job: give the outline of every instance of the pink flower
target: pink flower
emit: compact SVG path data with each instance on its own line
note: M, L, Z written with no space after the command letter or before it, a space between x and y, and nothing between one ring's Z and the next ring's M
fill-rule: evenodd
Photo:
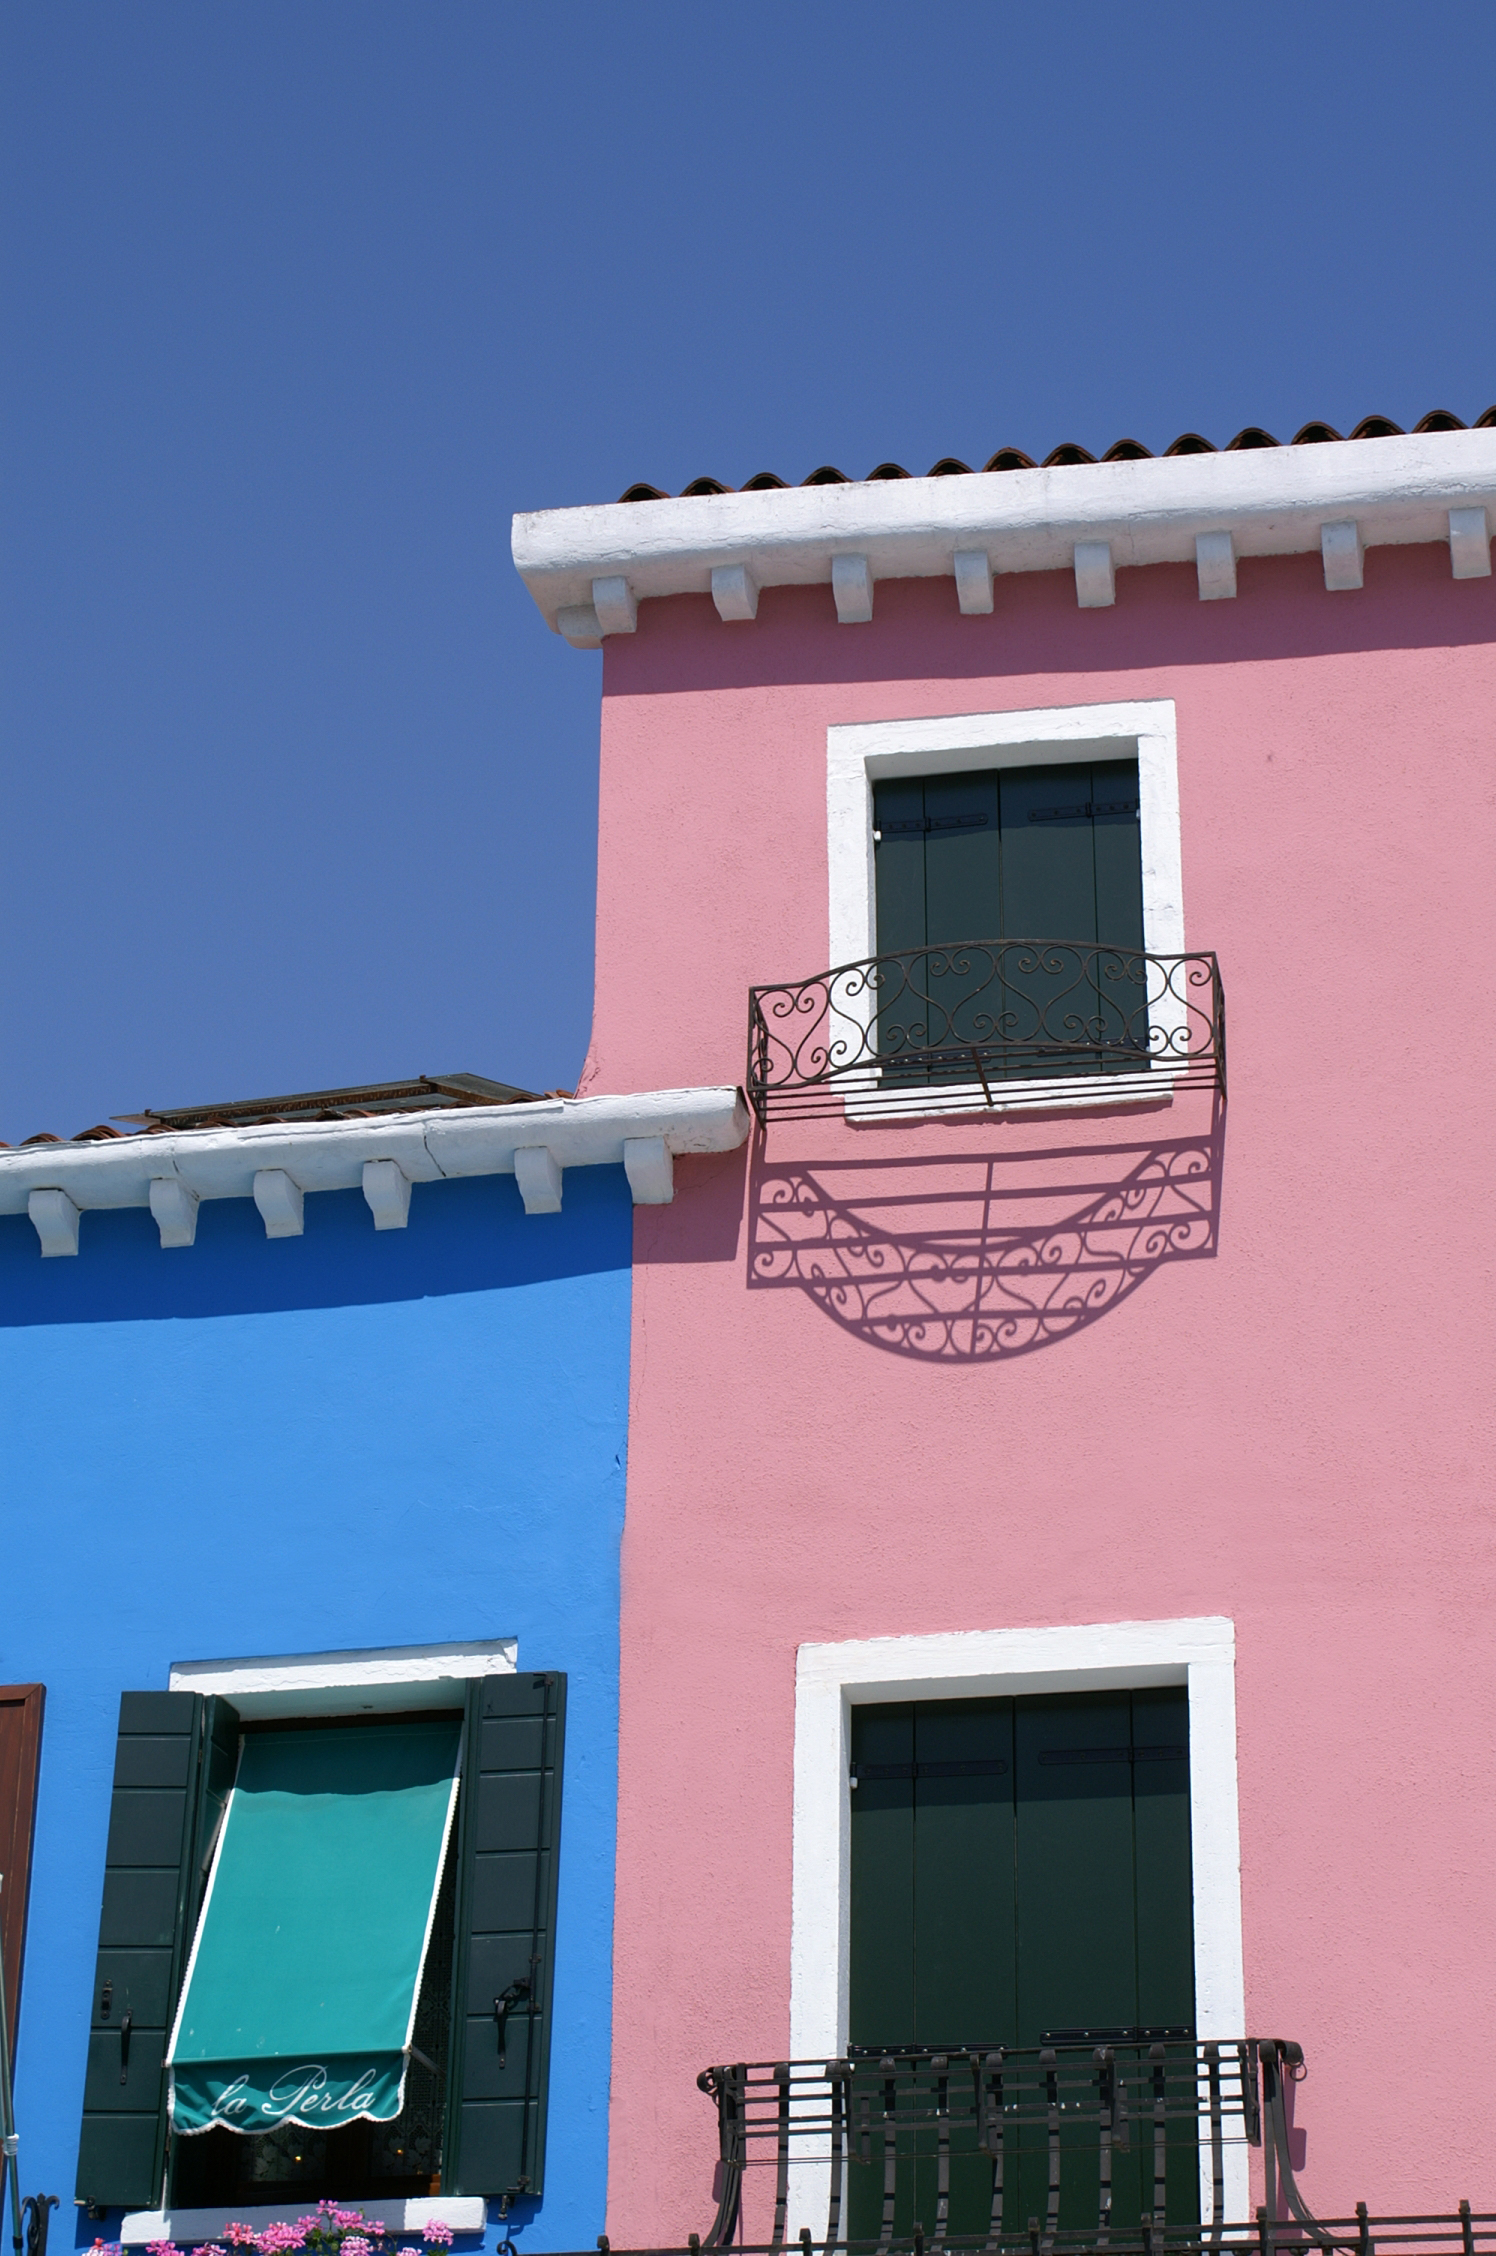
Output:
M280 2256L282 2252L302 2249L305 2244L305 2233L296 2225L284 2222L271 2222L264 2227L258 2237L258 2244L265 2256Z
M344 2209L328 2204L331 2222L341 2228L351 2228L360 2232L366 2229L367 2222L360 2211L356 2209ZM356 2252L356 2256L361 2256L361 2252Z
M254 2229L243 2223L235 2221L228 2223L224 2229L224 2241L234 2247L258 2248L258 2236Z
M217 2244L210 2243L201 2245L193 2250L192 2256L225 2256L225 2250Z
M365 2235L351 2232L346 2234L342 2242L342 2256L371 2256L371 2242Z
M175 2244L170 2240L158 2240L147 2244L148 2256L176 2256Z
M422 2234L423 2241L429 2246L450 2248L453 2241L453 2228L442 2219L433 2219L424 2226Z

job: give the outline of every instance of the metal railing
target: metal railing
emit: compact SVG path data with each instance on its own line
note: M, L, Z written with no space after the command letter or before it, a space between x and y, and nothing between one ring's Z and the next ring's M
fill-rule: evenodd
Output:
M1215 954L1167 955L1084 942L1013 939L955 943L877 956L793 983L751 988L746 1090L761 1125L782 1114L828 1117L845 1108L878 1117L1096 1098L1165 1097L1186 1086L1225 1091L1225 1016L1222 984Z
M1162 2251L1346 2249L1367 2256L1396 2247L1496 2247L1496 2215L1472 2215L1467 2204L1441 2218L1316 2220L1298 2192L1290 2157L1284 2081L1303 2073L1302 2050L1286 2040L1173 2041L1057 2042L1038 2048L920 2049L846 2059L713 2066L697 2078L718 2113L718 2211L706 2235L690 2235L690 2249L726 2249L741 2232L745 2173L756 2167L774 2171L770 2252L798 2242L807 2256L864 2250L927 2256L962 2250L1053 2256L1084 2248L1162 2256ZM1228 2216L1228 2149L1235 2144L1263 2148L1266 2202L1254 2219Z

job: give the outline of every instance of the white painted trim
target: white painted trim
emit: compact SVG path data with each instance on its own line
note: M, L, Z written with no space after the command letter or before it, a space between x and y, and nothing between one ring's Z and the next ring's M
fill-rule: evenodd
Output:
M1202 2039L1243 2036L1245 2015L1234 1679L1234 1624L1223 1616L1156 1621L959 1632L801 1645L797 1654L794 1762L790 2057L804 2059L841 2057L847 2044L850 1925L850 1709L856 1703L905 1699L1009 1696L1183 1683L1188 1687L1197 2028ZM824 2173L813 2164L797 2174L789 2240L824 2216ZM1227 2216L1249 2215L1245 2148L1227 2146ZM1208 2154L1202 2157L1202 2197L1209 2203Z
M1111 545L1108 541L1088 541L1075 544L1073 559L1078 607L1084 608L1103 608L1112 606L1115 601L1115 573Z
M1451 509L1449 513L1449 531L1453 576L1457 579L1489 577L1492 571L1488 512L1484 506Z
M877 951L873 835L873 783L888 776L937 774L1036 763L1138 757L1145 950L1170 956L1185 950L1176 710L1172 699L1127 702L834 725L827 729L829 967L864 960ZM1091 1081L1074 1083L1006 1084L998 1110L1114 1108L1116 1103ZM931 1092L929 1114L988 1109L976 1084ZM872 1086L848 1098L848 1117L869 1120L886 1116L890 1103ZM1156 1093L1133 1101L1156 1103L1172 1096L1173 1080L1161 1075ZM910 1115L907 1090L897 1100L902 1118Z
M1234 599L1238 591L1235 545L1231 531L1218 531L1199 533L1195 542L1198 592L1201 601Z
M521 513L513 519L512 551L516 567L549 625L583 646L594 647L593 579L624 575L632 601L709 591L715 566L744 566L759 586L830 584L836 555L865 556L870 580L953 575L955 553L985 550L997 574L1072 569L1077 543L1107 542L1116 568L1195 560L1195 538L1202 532L1230 531L1238 557L1317 552L1324 522L1356 519L1365 545L1449 541L1449 510L1496 505L1496 429L1485 429L994 473L862 482Z
M158 2239L197 2244L219 2240L226 2226L236 2219L257 2230L270 2223L294 2223L307 2209L303 2204L126 2212L121 2222L119 2239L125 2246L141 2246ZM344 2205L357 2209L372 2222L381 2222L394 2232L419 2233L429 2222L444 2221L455 2233L478 2234L486 2229L487 2199L479 2196L442 2196L417 2199L376 2201L351 2199Z
M1364 544L1359 524L1354 520L1323 524L1321 531L1321 545L1325 585L1328 591L1359 590L1364 584Z
M176 1662L170 1666L169 1689L228 1697L246 1717L344 1714L457 1704L460 1686L478 1676L515 1674L518 1664L517 1639L501 1638L384 1648Z
M391 1114L353 1121L278 1124L121 1137L116 1141L0 1149L0 1214L27 1213L29 1199L45 1190L57 1195L43 1202L50 1230L59 1195L81 1210L150 1206L153 1181L179 1180L198 1200L252 1196L256 1177L279 1171L298 1193L363 1188L366 1162L392 1160L410 1183L514 1172L516 1149L541 1146L559 1167L624 1164L626 1142L660 1137L673 1156L734 1150L746 1139L751 1119L740 1093L732 1087L705 1088ZM276 1210L291 1219L294 1203L282 1192Z
M38 1237L42 1258L77 1256L79 1248L80 1209L78 1203L61 1187L49 1185L29 1189L24 1205Z

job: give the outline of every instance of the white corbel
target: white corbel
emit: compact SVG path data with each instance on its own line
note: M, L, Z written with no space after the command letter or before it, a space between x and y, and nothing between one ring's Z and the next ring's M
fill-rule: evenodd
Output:
M634 633L637 628L637 602L625 577L621 575L612 575L592 580L592 605L602 634Z
M600 648L602 639L602 629L593 604L561 606L556 613L558 630L572 647L582 649Z
M562 1203L562 1169L547 1146L524 1146L514 1151L514 1170L526 1214L531 1215L561 1212Z
M395 1160L387 1159L368 1160L363 1165L361 1177L363 1195L373 1217L375 1230L404 1229L408 1224L411 1184Z
M834 556L832 560L832 585L839 623L863 623L871 621L873 614L873 577L867 556L859 554Z
M1232 532L1226 530L1198 534L1195 541L1199 600L1203 601L1235 598L1237 594L1237 563Z
M758 583L746 564L713 567L711 575L711 585L713 600L719 616L725 621L750 621L756 618L759 595Z
M993 610L993 572L989 553L984 550L964 550L954 553L953 566L960 610L963 615L991 614Z
M664 1136L625 1139L623 1143L623 1161L634 1205L662 1205L673 1202L673 1158Z
M1115 601L1115 577L1110 543L1106 541L1090 541L1074 544L1074 568L1078 606L1084 608L1110 607Z
M1352 520L1323 524L1321 528L1321 541L1325 586L1330 591L1359 589L1363 586L1364 554L1359 522Z
M1488 514L1484 506L1451 508L1448 513L1452 576L1458 580L1491 576L1492 571Z
M77 1255L79 1248L80 1211L66 1192L58 1188L33 1188L28 1195L27 1212L39 1238L42 1258Z
M161 1247L167 1249L191 1247L195 1240L199 1202L198 1194L178 1177L152 1178L149 1190L150 1211L158 1227Z
M267 1238L277 1239L302 1235L304 1230L304 1202L302 1189L285 1170L271 1168L258 1170L253 1177L253 1196L264 1223Z

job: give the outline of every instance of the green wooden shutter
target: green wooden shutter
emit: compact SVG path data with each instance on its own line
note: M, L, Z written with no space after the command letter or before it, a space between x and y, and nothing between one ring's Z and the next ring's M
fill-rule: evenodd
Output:
M125 1692L121 1701L85 2086L76 2196L96 2207L152 2207L161 2197L165 2159L164 2054L181 1975L193 1897L201 1757L209 1702L191 1693Z
M443 2191L492 2196L543 2191L566 1684L564 1675L526 1673L477 1679L470 1688L460 1811L452 2056Z

